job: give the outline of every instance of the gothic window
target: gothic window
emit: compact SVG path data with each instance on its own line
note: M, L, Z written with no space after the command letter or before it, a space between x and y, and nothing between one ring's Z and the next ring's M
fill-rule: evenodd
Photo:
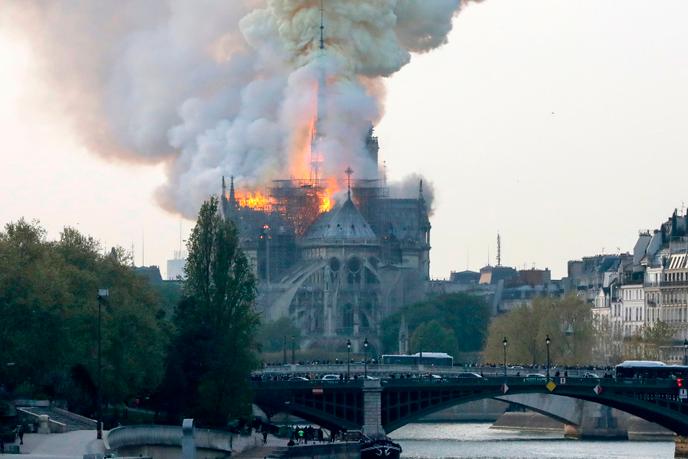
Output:
M373 272L369 269L365 267L365 280L366 284L370 285L374 285L379 283L377 278Z
M360 285L361 279L361 272L362 264L361 260L357 257L351 257L347 263L347 280L350 285Z

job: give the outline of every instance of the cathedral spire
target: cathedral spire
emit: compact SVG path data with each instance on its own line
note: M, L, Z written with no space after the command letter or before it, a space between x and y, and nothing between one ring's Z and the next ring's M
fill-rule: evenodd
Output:
M325 107L324 92L326 83L323 62L321 61L324 55L324 0L321 0L320 9L320 33L318 59L318 64L317 99L316 118L311 133L311 139L310 146L311 150L310 169L310 180L313 185L319 186L321 164L323 161L319 151L319 141L323 134L322 122L324 118L324 111Z
M352 167L347 167L346 171L345 172L347 176L347 192L348 200L352 199L351 198L351 176L354 171L350 168Z
M230 176L230 187L229 202L231 206L235 207L236 205L236 200L234 184L234 176ZM224 182L224 176L223 178L223 184Z
M320 43L319 47L322 51L324 48L324 0L321 0L320 11Z

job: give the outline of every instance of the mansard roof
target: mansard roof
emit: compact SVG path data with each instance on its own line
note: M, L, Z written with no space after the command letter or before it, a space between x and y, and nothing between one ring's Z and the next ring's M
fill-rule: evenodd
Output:
M375 233L356 207L349 197L343 204L321 215L310 227L305 237L305 241L310 243L317 242L348 243L377 242L377 237Z

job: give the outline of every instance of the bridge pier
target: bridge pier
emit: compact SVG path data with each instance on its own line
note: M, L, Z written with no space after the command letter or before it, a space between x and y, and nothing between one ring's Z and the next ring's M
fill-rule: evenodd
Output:
M364 420L363 431L367 436L374 437L384 436L385 432L381 423L381 395L382 391L381 382L378 378L374 380L364 380L363 389L363 402Z
M675 443L675 458L688 458L688 437L684 436L676 435L674 439Z
M565 423L564 426L564 434L565 438L577 439L581 439L581 434L579 429L577 425Z

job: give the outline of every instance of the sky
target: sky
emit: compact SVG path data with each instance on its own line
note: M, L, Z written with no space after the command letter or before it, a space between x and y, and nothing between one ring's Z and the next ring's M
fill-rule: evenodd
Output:
M456 18L447 45L430 53L414 56L411 63L386 81L387 98L384 117L376 130L390 179L420 172L433 182L435 191L430 272L434 278L447 278L451 270L475 269L495 261L497 232L502 237L502 265L549 268L555 278L566 275L566 261L604 252L631 251L639 230L655 228L687 200L688 138L684 133L688 122L688 2L681 0L642 1L638 0L488 0L472 5ZM22 218L39 220L53 239L66 224L98 238L106 248L115 244L134 250L136 264L160 265L164 275L166 261L179 246L194 223L160 209L152 194L165 181L164 166L107 160L84 147L63 116L63 107L41 105L44 87L28 42L0 30L0 225Z

